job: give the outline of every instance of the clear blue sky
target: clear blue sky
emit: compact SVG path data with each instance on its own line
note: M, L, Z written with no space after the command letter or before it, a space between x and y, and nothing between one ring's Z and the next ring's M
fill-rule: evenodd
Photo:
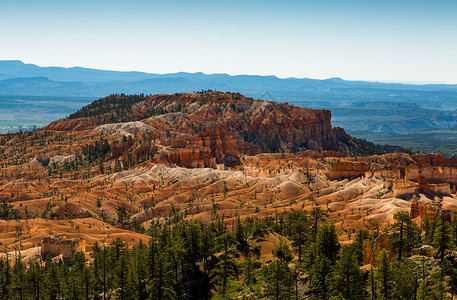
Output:
M386 0L342 1L317 0L313 1L216 1L153 1L81 0L77 1L57 0L22 0L6 1L0 0L0 59L15 59L44 66L78 66L117 70L135 70L156 73L166 73L180 71L214 73L276 75L280 77L302 77L319 78L340 77L350 80L422 81L457 83L457 1Z

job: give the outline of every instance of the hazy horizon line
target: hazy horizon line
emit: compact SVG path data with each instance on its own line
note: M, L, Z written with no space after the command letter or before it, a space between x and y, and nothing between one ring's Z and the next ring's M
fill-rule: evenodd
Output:
M324 77L308 77L286 76L282 76L274 74L243 73L212 72L196 71L182 71L184 70L165 72L153 72L145 70L119 69L114 69L102 67L87 67L79 65L68 66L56 65L43 65L31 62L26 62L20 59L2 59L1 61L17 61L27 65L34 65L43 68L63 68L67 69L78 68L94 70L114 72L132 72L149 74L154 75L163 75L183 73L194 74L200 73L204 75L217 75L240 76L251 76L274 77L281 79L302 79L323 80L340 79L346 81L352 81L356 82L360 81L377 83L394 84L421 85L457 85L457 83L445 82L446 81L414 80L400 80L378 79L346 79L340 76Z

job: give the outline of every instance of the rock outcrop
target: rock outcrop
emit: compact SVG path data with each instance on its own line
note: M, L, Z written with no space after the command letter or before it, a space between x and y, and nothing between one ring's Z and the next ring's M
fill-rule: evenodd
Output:
M197 135L189 139L189 145L197 145L211 150L211 156L215 158L217 163L224 163L228 165L236 165L240 163L240 158L239 153L237 149L236 141L233 137L228 135L221 129L216 128L214 129L210 129Z
M407 197L418 194L437 195L449 195L451 192L449 183L433 184L429 184L423 175L419 174L418 182L411 181L407 180L399 180L385 179L385 185L393 190L395 197Z
M211 149L204 147L189 147L187 148L182 148L176 149L159 154L155 159L156 162L161 163L172 166L180 166L188 168L203 168L207 167L212 168L217 168L216 158L212 156Z
M455 157L447 158L442 154L436 154L430 153L432 154L418 154L412 155L412 157L415 161L419 167L433 166L450 167L457 167L457 158Z
M450 221L452 217L452 212L446 209L442 209L441 203L433 201L429 199L418 199L417 197L413 197L411 201L411 211L410 213L412 218L421 217L422 220L425 220L427 218L432 221L435 217L439 217L445 221Z
M98 126L94 131L106 134L114 134L120 136L133 136L136 134L141 132L146 133L150 133L154 132L154 128L140 121L133 122L118 123L110 124L106 124Z
M360 162L337 162L333 163L333 168L327 171L327 175L330 179L353 178L363 176L368 171L368 167L366 163Z
M75 156L73 155L61 156L63 155L55 155L57 156L52 156L49 160L49 165L61 165L67 162L71 162L71 161L75 160Z
M133 122L143 120L147 124L161 131L165 131L172 135L181 135L185 134L195 136L210 129L223 129L227 135L232 136L239 143L248 142L258 145L262 151L269 152L306 150L310 147L314 150L338 150L338 144L333 132L331 124L331 113L327 110L319 110L299 107L283 103L269 102L245 97L238 93L209 92L211 93L181 93L170 95L163 94L145 97L113 95L96 101L72 115L67 119L54 122L44 128L48 130L66 131L73 130L81 130L100 125L111 123Z
M431 246L427 245L424 245L418 248L413 249L412 252L413 255L419 255L428 257L432 258L434 254L435 249Z
M51 236L44 236L41 240L41 255L44 260L49 256L53 258L54 257L61 255L64 261L69 261L73 256L75 252L81 251L85 251L85 241L81 239L67 239L64 234L56 234Z
M387 251L391 251L391 243L389 239L390 236L389 233L381 233L375 240L372 245L371 240L365 240L363 245L364 263L365 264L373 264L371 265L375 266L378 264L377 260L379 255L383 249L386 249ZM392 253L389 254L392 256Z

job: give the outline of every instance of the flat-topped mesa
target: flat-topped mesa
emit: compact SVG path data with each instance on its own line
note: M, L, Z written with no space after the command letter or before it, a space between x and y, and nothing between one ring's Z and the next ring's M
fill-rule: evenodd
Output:
M205 94L191 93L168 95L156 95L134 105L135 111L142 112L146 111L159 113L180 112L184 114L177 120L168 120L167 126L181 133L195 134L217 128L236 139L238 143L249 142L258 145L265 152L290 151L308 149L338 150L337 143L331 127L331 113L327 110L317 110L299 107L283 103L268 102L245 97L237 93L210 92Z
M238 93L207 92L209 93L180 93L171 95L137 96L113 95L94 102L71 115L67 119L54 122L45 127L45 130L83 130L104 124L126 122L142 121L153 128L155 133L164 133L173 138L192 137L187 139L190 143L210 148L213 156L219 161L238 161L238 147L248 153L257 153L259 148L263 152L290 152L309 149L314 150L340 150L331 125L331 113L327 110L319 110L299 107L285 103L268 102L245 97ZM213 135L223 135L224 137L214 142ZM222 153L221 148L225 149Z

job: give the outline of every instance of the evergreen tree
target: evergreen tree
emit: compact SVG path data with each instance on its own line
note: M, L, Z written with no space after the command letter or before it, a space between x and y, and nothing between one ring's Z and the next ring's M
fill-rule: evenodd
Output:
M339 242L338 235L334 223L325 223L321 225L321 226L318 232L316 241L314 246L316 252L318 256L323 256L327 257L332 265L334 265L340 250L341 246Z
M16 258L11 281L11 286L9 290L10 294L9 295L9 299L18 299L22 300L26 299L26 279L25 281L26 274L26 270L21 260L21 255L19 254Z
M439 221L438 225L434 234L434 244L436 248L436 252L438 253L438 257L440 258L440 263L442 264L444 259L444 255L446 250L451 248L452 246L452 240L451 229L449 223L447 222Z
M329 258L325 256L318 256L311 268L311 275L310 273L311 278L310 291L312 295L312 299L323 299L325 300L329 298L330 292L330 284L332 280L332 271L333 271L331 262Z
M391 228L393 231L391 235L392 244L397 254L398 260L402 260L402 258L410 256L413 248L417 246L418 229L416 224L412 222L409 212L404 211L400 211L393 216L395 221L392 225Z
M414 299L416 294L417 284L417 277L415 271L415 263L409 260L404 259L400 261L397 260L392 263L392 293L394 299L403 299L407 300L410 299Z
M39 299L43 298L44 293L43 293L45 281L44 283L44 276L42 267L40 266L38 262L31 262L31 263L28 270L27 270L25 278L27 283L27 288L29 297L27 298L35 299Z
M293 256L288 245L284 240L280 240L280 242L273 251L274 255L277 259L264 268L263 271L266 285L265 288L265 292L268 298L277 300L282 299L291 299L292 293L293 281L292 270L289 268L288 263L293 260Z
M370 236L367 230L359 229L356 233L354 240L350 246L351 250L356 257L359 264L362 265L364 256L363 250L364 248L363 247L365 240L368 240Z
M368 299L368 293L366 287L366 283L361 272L356 254L352 252L349 247L344 247L340 258L336 264L334 270L332 286L332 294L336 296L340 296L344 299L350 300L352 299L356 300L361 299Z
M58 270L58 265L52 261L50 257L46 260L45 269L46 275L45 280L45 293L47 298L51 300L55 300L60 297L61 286L60 281Z
M457 212L453 212L451 222L451 227L453 243L455 245L457 245Z
M235 276L237 269L236 264L233 260L231 254L231 247L235 242L234 238L232 234L227 231L217 238L217 243L219 248L223 253L220 255L217 263L211 274L212 280L210 281L221 287L219 292L223 295L225 295L227 291L227 286L229 279Z
M249 286L249 287L257 282L256 277L256 269L261 265L259 261L256 261L251 258L251 254L249 253L248 253L245 260L243 264L243 268L244 280L247 286Z
M9 256L7 253L6 258L7 259L0 258L0 300L4 300L8 299L9 290L11 282L11 270L9 260Z
M323 218L329 215L325 212L326 211L321 210L319 206L315 205L314 205L312 210L310 214L311 223L312 229L311 240L314 241L316 240L318 229L319 231L319 226L320 222L326 220Z
M308 259L312 259L312 262L308 260L308 270L310 273L310 290L314 298L319 299L328 299L330 291L329 285L332 280L332 271L336 261L341 246L338 240L338 237L334 223L325 223L321 225L317 235L316 241L313 245L309 252Z
M310 235L310 230L311 222L308 218L306 212L302 211L294 211L288 215L287 221L288 231L288 235L292 241L292 245L297 251L299 263L300 261L301 263L305 245L306 246L308 242L309 243L311 238Z
M378 257L378 267L376 270L375 275L377 286L377 293L378 299L383 300L393 299L393 279L392 268L388 256L388 250L383 249Z

